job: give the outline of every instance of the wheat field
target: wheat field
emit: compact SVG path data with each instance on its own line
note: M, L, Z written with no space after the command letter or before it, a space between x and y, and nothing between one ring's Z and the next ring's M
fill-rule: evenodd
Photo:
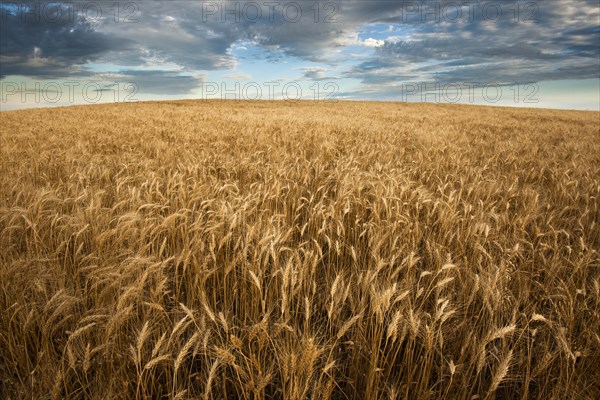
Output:
M1 112L0 217L0 397L6 399L600 399L600 114L593 112L448 105L363 102L295 102L181 101L70 107Z

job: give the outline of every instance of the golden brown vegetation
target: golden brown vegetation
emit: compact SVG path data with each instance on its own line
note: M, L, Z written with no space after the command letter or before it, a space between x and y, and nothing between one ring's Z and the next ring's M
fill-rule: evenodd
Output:
M187 101L75 107L2 113L0 189L0 398L231 399L347 399L406 398L414 399L600 399L600 207L600 138L598 113L438 105L346 102L330 103L275 103Z

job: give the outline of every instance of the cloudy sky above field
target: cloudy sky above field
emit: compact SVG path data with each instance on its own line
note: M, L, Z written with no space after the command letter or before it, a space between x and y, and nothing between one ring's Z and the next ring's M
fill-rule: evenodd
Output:
M0 78L3 109L93 102L191 98L286 99L349 99L452 102L561 108L600 109L600 9L597 0L525 1L319 1L142 1L50 2L3 2L0 6Z

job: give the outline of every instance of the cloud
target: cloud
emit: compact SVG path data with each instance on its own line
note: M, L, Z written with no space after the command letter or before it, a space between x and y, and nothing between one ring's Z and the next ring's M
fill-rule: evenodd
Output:
M302 79L313 81L334 80L340 79L340 76L333 76L327 75L327 72L333 70L325 67L303 67L299 70L303 71L303 75Z
M96 3L106 9L103 18L95 19L81 15L52 22L46 17L40 21L24 20L19 13L4 6L0 34L0 77L17 74L42 79L92 75L90 64L112 64L150 85L150 73L133 72L147 67L155 70L176 69L184 73L153 72L161 91L170 88L179 94L194 84L198 72L214 70L235 70L238 62L252 57L284 66L289 57L321 64L326 69L312 68L302 69L304 79L319 80L340 78L328 76L327 70L344 63L351 63L342 77L358 79L369 90L383 90L399 81L415 80L487 82L530 81L599 77L600 33L598 22L600 8L595 0L566 0L559 2L538 2L531 21L514 20L514 2L492 2L504 6L504 16L496 21L483 18L482 11L491 2L481 0L472 19L467 6L461 8L462 18L452 21L447 18L438 21L429 12L437 6L457 3L443 1L430 3L394 1L312 1L280 2L273 10L264 2L254 2L262 6L260 16L246 3L232 0L217 2L170 1L137 2L134 17L136 22L116 20L104 3ZM530 9L523 10L528 1L518 1L522 19L532 13ZM246 51L242 57L234 51L248 49L240 44L256 46L263 51ZM356 47L362 47L365 54L356 55Z
M385 41L371 38L368 38L361 42L359 42L363 45L367 47L379 47L385 44Z
M202 82L202 78L188 75L180 75L179 73L171 71L149 70L126 70L114 73L97 75L95 77L99 79L113 83L126 84L134 84L137 88L140 94L178 95L182 95L192 93L194 89L198 88Z
M63 17L55 20L51 13L48 18L41 18L38 22L31 16L24 21L22 13L9 13L6 8L2 8L0 31L0 78L10 75L21 75L39 78L53 78L85 74L87 70L85 65L109 54L116 56L130 50L134 47L134 42L126 38L100 32L96 30L81 16L74 18Z
M504 83L517 82L530 82L563 79L582 79L599 77L600 31L597 25L598 17L598 6L589 2L542 3L536 16L537 22L516 21L511 16L495 22L470 20L454 23L422 22L414 25L404 39L395 35L386 40L384 45L376 47L374 55L351 69L347 76L356 78L368 85L385 87L391 83L415 80L445 83L458 82Z

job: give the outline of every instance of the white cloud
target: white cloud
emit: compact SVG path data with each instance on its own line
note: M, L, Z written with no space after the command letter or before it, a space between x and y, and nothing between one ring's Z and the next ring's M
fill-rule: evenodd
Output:
M361 45L367 47L378 47L384 45L384 40L380 40L372 38L368 38L361 42L360 43Z

